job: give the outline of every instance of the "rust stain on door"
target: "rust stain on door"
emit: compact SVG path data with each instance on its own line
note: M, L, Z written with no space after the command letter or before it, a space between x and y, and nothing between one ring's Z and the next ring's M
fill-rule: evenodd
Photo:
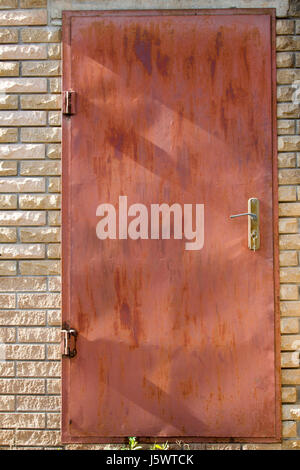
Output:
M274 243L273 182L275 171L272 165L275 139L272 88L274 56L273 45L274 10L220 11L68 12L64 13L64 88L76 91L76 114L63 117L63 318L78 331L76 358L63 360L63 439L67 442L104 442L131 436L165 438L277 440L280 432L278 405L278 360L275 351L277 325L275 296L278 286L274 279ZM175 223L171 217L171 236L131 238L118 218L126 195L127 208L141 203L148 209L147 222L150 235L150 206L155 204L204 205L204 245L199 249L185 249L186 240L174 237ZM230 220L231 213L246 212L250 196L260 200L261 248L255 253L248 249L247 219ZM105 203L115 207L117 224L115 237L100 240L96 235L97 207ZM134 219L127 212L128 224Z

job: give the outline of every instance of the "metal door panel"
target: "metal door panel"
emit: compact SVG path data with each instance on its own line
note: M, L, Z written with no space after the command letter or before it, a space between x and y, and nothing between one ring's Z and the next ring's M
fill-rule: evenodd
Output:
M278 405L278 357L275 350L278 326L276 313L278 289L276 278L277 256L273 247L277 229L273 204L276 197L276 169L273 165L275 135L273 98L274 58L273 42L274 12L270 10L222 11L65 12L64 17L64 88L76 91L76 113L63 119L63 321L78 331L77 357L63 360L63 439L68 442L82 441L99 442L131 436L194 439L218 438L276 440L280 432ZM100 239L96 237L97 205L110 202L117 210L120 195L127 196L128 204L141 203L150 208L151 204L204 204L204 247L197 251L186 251L184 240L164 239ZM261 248L255 253L248 249L247 218L229 220L231 213L246 212L249 197L259 198L261 214Z

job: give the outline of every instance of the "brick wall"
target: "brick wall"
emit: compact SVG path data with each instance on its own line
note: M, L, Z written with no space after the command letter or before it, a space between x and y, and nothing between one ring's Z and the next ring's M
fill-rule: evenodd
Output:
M61 83L60 9L73 7L72 0L45 0L0 0L0 245L0 449L21 448L60 448L60 354L59 347L60 325L60 183L61 131L60 127ZM280 4L277 11L281 16L277 23L278 108L279 182L281 293L283 438L282 444L264 445L225 445L226 448L300 448L300 374L299 361L300 339L300 264L300 96L295 100L296 81L300 79L300 31L299 2L291 1L289 17L287 2L270 2L272 7ZM209 444L197 448L217 449L225 446ZM68 448L98 448L101 446L64 446ZM232 2L232 6L244 6L244 0ZM254 6L266 6L266 2L256 1ZM217 6L222 6L222 0L216 0ZM207 6L200 0L198 7Z

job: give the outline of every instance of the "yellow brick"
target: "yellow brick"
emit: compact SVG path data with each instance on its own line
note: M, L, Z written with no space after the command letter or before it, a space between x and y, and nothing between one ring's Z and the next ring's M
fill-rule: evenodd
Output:
M295 22L292 20L277 20L276 23L276 33L279 35L293 34L295 29Z
M3 359L0 363L0 377L13 377L15 376L15 372L14 369L15 369L13 361L5 361L4 363ZM1 405L1 399L0 401L0 407Z
M39 227L35 228L24 228L20 229L20 238L21 242L25 242L26 243L30 242L41 243L51 243L60 241L60 229L55 227Z
M286 302L282 302L280 303L280 307L281 315L284 316L300 316L300 302L294 301L288 301Z
M298 265L298 256L296 251L281 251L279 254L280 266L294 266Z
M3 243L9 243L16 242L17 240L17 235L16 230L15 228L1 227L0 228L0 242ZM0 284L1 282L1 277L0 279Z
M48 180L48 191L51 192L56 193L61 191L61 179L58 177L50 177Z
M55 446L59 445L60 441L60 432L58 431L42 430L38 431L32 430L31 431L27 430L21 431L16 431L16 443L19 445L30 446L34 445L51 446Z
M40 379L17 379L7 378L0 381L0 393L8 394L12 393L21 394L25 393L28 394L40 394L45 392L45 385L44 380Z
M48 293L44 294L38 293L32 293L30 294L17 294L18 298L18 304L19 308L59 308L61 304L61 298L60 294L54 293Z
M3 343L14 343L16 339L16 328L0 327L0 342Z
M278 135L284 135L295 134L295 126L296 122L294 120L282 119L278 119L277 122L277 129Z
M61 112L59 111L49 111L48 115L48 119L49 125L54 126L60 126L61 124Z
M49 291L55 291L60 292L61 290L61 277L59 276L51 276L50 278L49 276L48 285Z
M61 423L61 415L58 413L48 413L47 416L47 427L53 429L60 429Z
M296 285L281 285L280 288L280 299L285 300L298 300L299 297L298 288Z
M0 111L0 126L31 126L33 125L38 126L42 126L46 125L46 111Z
M300 114L300 108L299 104L293 103L278 103L277 106L277 117L286 119L291 118L299 118Z
M300 385L300 369L284 369L286 370L282 370L282 384L285 385ZM295 354L294 361L298 360L298 366L299 364L299 351L298 351L293 354ZM300 420L300 415L299 418Z
M16 62L1 62L0 65L0 76L18 76L19 74L19 64Z
M278 199L283 202L286 201L296 201L297 197L296 188L295 186L279 186L278 191Z
M8 60L41 59L46 59L47 55L46 45L19 45L14 44L12 45L0 45L0 60Z
M47 150L47 157L51 159L60 159L61 157L61 144L49 144Z
M16 406L17 410L22 411L59 411L61 406L61 402L60 397L52 396L21 396L16 398ZM49 390L48 393L52 393Z
M296 422L292 421L284 421L282 424L282 435L284 438L297 437L297 431Z
M60 195L54 194L49 195L25 195L19 197L19 205L21 209L56 209L60 208Z
M300 183L300 169L280 169L278 173L279 184L296 184Z
M298 220L295 218L286 218L282 219L279 219L279 233L298 233Z
M46 216L45 212L39 211L0 211L0 225L9 226L13 225L14 226L34 226L45 225L46 221Z
M1 95L0 96L0 109L17 109L18 107L18 97L15 95L10 95L5 94Z
M268 450L272 451L276 450L281 450L281 447L282 445L278 443L279 444L271 444L265 443L267 444L246 444L242 445L242 449L245 450L254 450L263 451Z
M6 145L0 145L0 159L39 159L45 157L45 144L10 144Z
M61 75L61 61L44 61L38 62L31 61L27 62L22 62L22 76L57 76Z
M43 360L45 357L45 345L31 345L25 344L21 345L17 344L7 344L5 347L5 360ZM15 391L10 392L11 393L19 393ZM28 393L33 393L35 392L28 391ZM4 391L0 393L5 393ZM40 392L43 393L43 391Z
M281 136L279 137L278 138L278 150L281 151L287 152L292 151L299 151L300 149L300 136ZM300 73L300 68L299 71ZM299 79L300 81L300 76Z
M280 52L276 54L276 64L278 68L288 67L292 67L294 63L294 54L291 52Z
M0 444L3 445L13 446L15 441L14 438L14 431L8 430L0 430Z
M52 244L47 246L47 257L51 259L60 259L61 257L61 245L59 244Z
M7 395L3 395L1 396L0 397L0 410L3 411L14 411L15 407L14 401L15 403L15 399L13 396Z
M278 156L278 168L294 168L296 165L296 157L295 153L279 153Z
M61 225L61 215L60 211L50 211L48 214L48 224L51 226L57 226Z
M15 308L16 306L16 301L15 294L2 294L1 292L0 297L0 308L4 308L6 309Z
M280 36L276 38L276 50L279 51L292 51L299 50L300 48L300 38L297 36Z
M0 310L0 325L11 325L15 326L26 325L35 326L33 325L40 326L45 325L46 321L46 310ZM22 359L22 353L18 351L18 357L13 357L13 359ZM44 355L41 357L32 357L32 359L43 359ZM29 359L28 354L24 354L24 358Z
M0 192L4 193L9 192L22 192L20 193L29 192L45 192L45 178L17 177L14 178L0 178Z
M4 162L0 162L0 176L6 176L17 175L17 163L13 161L6 161Z
M52 362L54 361L41 362L35 361L31 362L28 361L24 362L17 362L17 376L20 377L60 377L61 373L61 366L60 362Z
M298 234L288 234L286 235L280 235L279 240L280 249L300 249L300 235Z
M61 45L57 43L55 44L49 44L48 47L48 58L51 59L61 59Z
M0 26L10 26L27 25L31 26L32 25L47 25L47 10L36 10L17 10L12 12L8 11L0 11Z
M47 311L47 315L48 325L51 326L60 326L61 324L61 310L49 310Z
M299 283L300 281L300 267L286 267L280 269L280 282L283 283Z
M41 413L9 413L0 413L0 426L3 428L14 428L19 429L26 428L44 428L46 423L45 422L45 415Z
M61 109L61 95L45 94L38 94L36 95L25 95L21 96L20 100L22 109L46 109L44 110L53 109Z
M47 345L47 355L48 359L57 360L59 360L61 357L61 353L60 346L57 344L51 344Z
M223 451L228 450L240 450L240 444L206 444L205 449L209 451L210 450L214 451L217 450Z
M295 351L293 352L286 352L281 354L281 367L290 369L291 368L298 368L299 366L299 351ZM282 384L284 384L287 382L282 381ZM283 370L282 373L284 372Z
M0 277L0 291L7 291L5 292L12 291L46 291L47 287L47 279L45 276L41 277L36 276L32 277L13 277Z
M281 319L281 333L289 334L290 333L299 333L299 319L297 318L283 318L285 319Z
M294 216L300 216L300 203L296 202L298 203L283 203L279 204L279 216L285 216L283 217ZM284 219L280 222L284 224ZM296 232L298 231L297 229Z
M47 382L47 389L48 393L55 394L61 394L61 380L59 379L48 379ZM51 344L47 347L50 348ZM58 348L59 350L59 347ZM60 357L61 359L61 356Z
M116 450L120 449L120 445L112 444L65 444L64 447L65 450L97 450ZM193 444L189 445L189 449L198 450L202 450L206 449L204 444L197 443L199 444ZM174 446L169 446L171 450ZM147 448L149 451L149 444ZM175 450L175 448L178 449L178 447L174 447Z
M17 129L11 128L3 128L1 129L0 130L0 143L8 143L17 142L18 138L18 136Z
M49 81L50 92L53 93L61 93L61 79L59 78L50 78Z
M277 89L277 101L282 102L291 101L295 92L295 89L291 86L278 86Z
M38 8L47 7L47 0L20 0L20 8Z
M285 403L291 403L296 402L297 396L296 388L294 387L283 387L282 390L282 402Z
M2 9L8 9L12 8L13 9L18 7L18 0L1 0L0 7Z
M0 275L2 276L15 275L17 267L16 266L16 262L14 261L0 261Z
M35 78L29 77L27 78L0 78L0 93L42 93L47 91L47 78Z
M8 194L0 194L0 209L13 209L17 208L17 197L16 195Z
M280 85L293 84L295 81L300 79L300 70L294 69L278 69L277 74L277 83Z
M6 43L4 44L13 43L18 43L18 30L13 28L0 28L0 43Z
M27 327L23 328L19 328L18 333L18 339L20 343L41 343L60 342L60 331L58 328L50 327L43 328L35 327L33 328ZM39 296L46 296L43 294L36 294ZM48 294L50 296L54 294Z
M51 275L60 274L61 269L60 266L60 262L55 260L42 260L38 261L19 261L20 269L20 273L23 275Z
M283 441L283 450L299 450L300 448L300 440L285 440L287 441Z
M60 175L61 171L61 163L58 161L53 161L43 160L41 161L29 161L21 162L20 174L24 176L56 175Z
M296 421L300 420L300 405L292 404L290 405L283 405L282 408L282 416L283 420L296 420Z
M284 335L282 336L281 337L281 347L282 351L299 351L300 349L300 335Z
M55 127L49 128L21 128L21 138L22 142L61 142L61 128Z
M21 30L21 38L24 43L32 43L30 42L36 43L43 42L45 43L52 42L52 43L61 41L61 30L58 28L25 28ZM0 34L0 42L1 40L1 32ZM9 41L4 41L7 42Z
M5 243L7 244L0 244L0 253L1 259L27 259L25 258L34 259L40 259L45 258L45 246L41 244L11 244Z

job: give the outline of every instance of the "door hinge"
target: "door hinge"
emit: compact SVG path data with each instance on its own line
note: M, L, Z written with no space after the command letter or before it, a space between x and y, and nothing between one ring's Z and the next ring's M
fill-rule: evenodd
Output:
M76 92L72 90L66 90L68 91L63 91L63 107L62 111L64 115L72 115L76 113Z
M68 328L66 325L61 331L61 352L63 357L67 357L72 358L77 354L76 346L76 342L78 334L76 330L74 329Z

